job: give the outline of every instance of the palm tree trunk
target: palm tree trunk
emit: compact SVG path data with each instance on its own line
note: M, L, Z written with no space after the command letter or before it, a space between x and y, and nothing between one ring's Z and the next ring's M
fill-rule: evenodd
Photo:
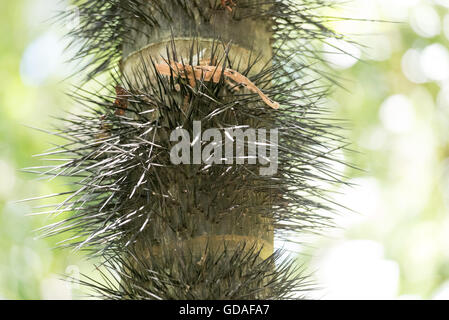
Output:
M59 134L69 141L46 155L70 159L49 169L43 166L46 174L76 178L77 191L69 192L68 198L55 206L55 213L71 213L66 218L44 228L45 235L74 232L67 240L68 246L89 250L92 255L103 255L110 278L103 284L90 281L84 283L108 299L273 299L290 298L310 288L307 279L295 268L294 259L284 259L274 247L274 233L284 239L299 232L316 231L333 224L330 214L335 206L327 194L326 186L342 183L342 177L335 173L333 153L345 144L321 103L329 88L317 78L333 78L316 64L321 62L317 47L331 37L341 38L324 25L326 18L316 14L315 9L329 6L328 0L108 0L72 0L79 6L80 24L71 34L78 50L74 59L86 59L85 74L104 86L96 93L79 90L74 97L86 107L86 112L68 120ZM187 154L178 155L179 138L188 140ZM118 66L120 71L107 78L98 75ZM251 151L257 150L257 155L245 158ZM250 139L257 132L257 144Z
M179 168L165 170L163 179L167 182L164 192L171 195L171 199L176 205L166 205L160 215L164 217L156 223L164 225L164 218L170 226L163 230L159 228L147 228L143 241L141 236L135 246L137 255L151 261L151 265L164 264L163 260L176 251L180 251L180 256L190 256L194 265L206 264L205 259L226 255L228 259L246 254L263 261L273 256L273 227L271 219L257 213L258 208L272 206L275 201L274 193L266 189L248 188L243 188L245 176L233 177L238 179L221 178L222 170L215 174L211 170L207 176L200 173L201 165L192 165ZM152 27L128 17L129 23L136 30L123 45L123 58L120 65L124 76L129 79L133 86L139 86L138 79L134 74L138 70L147 69L148 74L152 74L153 65L147 62L152 60L157 66L169 60L190 64L194 58L197 65L201 59L208 60L209 56L220 59L228 58L227 67L237 68L237 57L240 70L252 65L247 77L255 76L271 64L272 46L272 20L261 17L250 19L240 19L260 9L253 1L238 1L238 7L231 12L220 5L220 0L212 4L207 0L187 2L184 8L179 1L166 1L159 3L164 10L156 14L150 11L155 9L153 2L141 8L157 20L157 26ZM196 288L190 288L192 298L215 299L228 298L221 293L228 292L230 288L216 288L208 290L209 283L195 283ZM251 288L255 293L246 298L263 298L263 280L256 284L262 288ZM230 276L225 272L217 280L221 281L223 287L232 286ZM182 272L173 270L169 272L172 281L181 281ZM235 283L245 283L244 279L233 276L231 280ZM198 104L198 108L207 113L209 105ZM257 125L253 120L239 125ZM156 137L156 141L162 141L163 137ZM206 272L220 272L212 269ZM208 64L214 64L209 58ZM151 285L146 289L152 291Z

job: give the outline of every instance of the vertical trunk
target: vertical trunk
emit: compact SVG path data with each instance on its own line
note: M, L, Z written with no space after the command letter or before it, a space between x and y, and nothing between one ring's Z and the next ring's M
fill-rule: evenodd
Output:
M66 240L68 246L90 250L91 255L103 255L112 279L103 284L89 282L85 283L108 299L273 299L290 298L309 289L308 279L294 268L294 259L279 259L280 252L273 252L273 233L284 237L299 232L316 231L331 224L330 213L335 206L327 194L325 185L342 183L342 177L335 172L333 153L345 144L321 103L329 88L316 80L330 75L315 65L320 61L316 46L330 37L340 37L326 27L322 17L314 12L317 8L330 6L331 0L227 0L73 0L80 10L80 24L71 34L78 49L74 59L85 59L84 73L104 85L99 92L89 93L79 90L74 97L86 107L86 112L67 120L66 125L59 133L68 142L45 154L54 165L54 154L69 160L65 163L43 168L45 174L77 178L77 190L70 192L64 201L54 206L54 213L70 213L66 218L43 228L45 236L73 232ZM171 158L180 138L189 138L187 151L189 155L178 163ZM121 71L119 77L96 77L116 66L119 59ZM257 129L257 155L245 159L255 142L248 138L255 134ZM217 154L212 163L206 162L212 154L204 152L208 148ZM236 4L231 11L222 6ZM238 149L239 140L245 143Z
M257 263L268 260L273 254L273 224L271 218L262 212L260 208L270 208L279 197L260 182L249 179L245 182L246 175L241 172L225 175L226 167L205 170L201 163L161 169L158 173L164 181L161 185L161 195L171 198L171 204L162 201L163 205L155 209L160 217L151 220L153 225L146 228L135 244L135 255L145 258L154 270L156 265L165 265L168 256L178 252L178 259L188 258L190 263L208 268L205 272L220 272L206 266L206 261L223 255L228 257L219 263L226 264L226 259L238 259L242 256L256 258ZM272 45L272 20L261 17L250 19L241 17L253 15L255 10L259 10L253 1L238 1L238 7L231 12L220 6L220 1L203 0L187 2L183 8L180 1L162 2L163 11L150 1L140 9L153 16L157 22L157 26L150 26L130 17L126 18L135 31L123 45L122 73L134 88L142 84L134 74L147 72L155 78L152 62L157 65L171 61L182 62L188 65L198 65L200 60L207 60L207 64L218 65L231 69L247 71L246 76L250 77L258 74L271 65ZM194 286L188 285L192 297L206 299L231 298L225 294L233 284L244 284L250 269L239 275L231 275L225 272L216 280L222 283L215 288L208 290L214 284L197 282ZM181 104L194 104L196 109L191 116L171 115L173 120L192 131L192 121L198 120L211 111L209 104L184 93L170 92L169 95ZM235 125L247 125L252 128L268 126L262 118L256 120L244 116L234 123L231 119L233 111L225 111L218 119L231 127ZM159 115L160 128L155 136L155 141L164 146L173 126ZM263 290L265 278L246 290L252 293L245 298L264 298L270 295ZM184 273L176 269L180 265L166 269L172 281L180 281ZM202 131L217 125L216 121L202 121ZM230 93L230 89L223 86L220 91ZM146 283L147 290L152 291L152 283ZM258 268L255 264L244 268ZM158 179L153 176L148 179Z

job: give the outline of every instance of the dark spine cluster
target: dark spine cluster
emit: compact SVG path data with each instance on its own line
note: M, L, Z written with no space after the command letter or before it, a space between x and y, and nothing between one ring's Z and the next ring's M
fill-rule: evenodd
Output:
M286 240L301 232L315 232L332 225L331 214L334 206L326 190L330 185L343 183L339 173L335 172L333 152L344 147L339 128L329 117L322 103L329 90L324 69L317 66L320 43L330 37L339 37L325 26L326 21L314 12L331 4L327 1L317 0L288 1L234 1L229 22L266 21L272 35L269 62L254 72L260 57L256 42L252 48L254 56L243 64L230 48L230 39L220 37L219 26L211 26L216 37L207 49L198 39L197 29L191 29L191 49L188 56L180 57L174 40L166 48L165 62L177 61L184 70L200 65L201 53L209 49L208 64L221 72L218 82L202 76L193 81L172 66L170 76L161 71L160 57L141 55L131 75L119 72L119 61L136 38L150 43L162 33L161 27L173 24L171 35L176 36L176 17L211 24L215 16L229 11L217 1L191 0L82 0L73 2L80 8L81 24L69 35L79 50L75 58L85 62L84 71L90 80L107 71L110 76L95 93L80 87L72 96L84 111L67 117L57 134L66 139L66 143L42 154L54 163L54 158L66 160L41 170L41 174L70 177L73 182L73 191L63 194L66 198L49 209L55 216L64 213L65 218L43 228L43 235L67 234L67 240L61 245L88 251L93 256L102 256L106 261L101 271L107 280L101 283L88 279L82 282L106 299L277 299L292 298L311 287L309 280L279 250L264 256L266 247L258 245L257 238L271 244L274 236ZM170 151L176 143L170 140L170 133L179 127L192 134L194 121L201 121L202 130L219 127L224 137L227 129L261 128L278 130L278 157L276 174L259 175L261 164L173 164L170 160ZM270 108L258 94L227 78L224 70L229 70L247 78L270 100L279 103L280 109ZM220 245L208 239L208 235L233 237Z

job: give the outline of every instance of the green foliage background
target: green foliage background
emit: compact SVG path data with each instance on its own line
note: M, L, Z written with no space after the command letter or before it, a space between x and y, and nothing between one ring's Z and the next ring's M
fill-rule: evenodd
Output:
M342 154L342 158L363 170L345 170L346 175L355 185L336 196L337 201L356 211L337 218L341 228L326 234L325 238L303 238L305 244L292 249L306 254L298 257L298 263L306 262L309 269L316 272L316 279L325 289L314 294L317 298L449 298L449 50L449 2L442 0L412 0L376 1L354 0L331 14L349 17L398 21L402 23L354 22L335 22L335 28L364 45L359 49L349 46L347 50L361 61L336 59L336 68L346 90L337 88L329 101L338 117L349 120L347 134L355 152ZM12 299L79 298L81 291L59 279L65 271L75 277L78 271L91 274L94 267L84 261L81 254L52 249L60 239L35 239L32 231L44 225L46 216L27 216L31 211L27 203L15 203L16 200L64 191L66 187L62 179L50 181L36 180L35 176L19 172L20 168L41 165L39 161L31 156L48 149L55 138L25 126L31 126L48 129L56 122L50 117L59 116L75 107L63 92L69 88L68 82L61 82L68 73L66 65L54 60L62 45L53 40L64 33L43 20L50 18L59 1L52 0L0 1L0 298ZM322 49L330 60L336 57L331 46Z

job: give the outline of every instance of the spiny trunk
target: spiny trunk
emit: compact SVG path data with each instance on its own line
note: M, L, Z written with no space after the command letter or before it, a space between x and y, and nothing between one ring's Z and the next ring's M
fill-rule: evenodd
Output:
M332 202L322 185L343 182L334 171L332 153L344 145L336 126L322 117L327 113L320 105L329 88L316 82L320 76L328 76L313 64L321 61L315 45L329 37L337 37L314 12L317 7L329 5L325 0L284 1L236 0L232 10L222 7L232 2L217 0L76 0L81 12L81 24L72 34L80 46L75 58L84 59L89 56L85 72L104 86L96 93L76 92L75 97L90 112L66 120L67 126L58 133L69 141L47 155L70 159L66 163L44 168L46 174L76 177L78 188L63 202L55 205L55 212L71 212L68 218L44 228L46 236L73 231L75 237L67 239L69 246L88 250L105 258L106 271L111 279L102 284L86 281L86 285L110 299L276 299L289 298L309 289L309 281L294 265L294 259L280 259L282 252L273 250L273 233L284 239L299 232L316 231L331 225ZM173 161L173 150L179 143L170 136L178 131L191 137L189 145L193 150L188 163ZM234 146L231 134L242 128L258 130L257 143L253 145L243 137L241 149ZM208 146L222 155L210 163L201 158L201 151ZM214 146L197 132L214 128L219 140ZM112 81L98 75L109 69L120 68L112 74ZM244 158L256 144L257 159Z
M196 276L200 273L219 273L205 262L221 255L229 257L219 263L225 264L232 256L248 255L263 261L273 256L273 220L258 213L259 208L272 206L281 198L265 186L257 186L257 182L249 182L254 188L243 188L245 175L232 173L222 178L224 170L208 170L206 176L201 165L189 165L176 168L168 168L160 173L166 184L160 194L169 194L173 203L160 206L162 219L153 221L157 228L148 227L135 243L136 255L151 261L151 265L164 265L167 256L178 250L179 256L188 257L190 263L204 269L191 274ZM157 27L150 28L147 24L127 18L135 30L124 44L121 70L134 86L138 86L138 79L133 75L136 71L140 73L147 69L148 74L152 74L153 65L148 63L149 59L158 65L171 60L190 65L198 64L202 60L208 63L237 69L237 59L241 69L252 66L246 76L256 75L271 64L272 46L272 24L270 19L259 18L239 20L239 15L250 15L255 9L236 9L230 12L216 4L211 10L210 2L203 0L184 8L175 1L167 1L162 5L172 18L168 19L161 13L153 15L158 22ZM223 299L233 284L245 283L249 270L244 270L242 275L230 275L225 271L219 279L220 285L207 283L207 277L202 281L187 285L192 297L204 299ZM202 114L210 113L210 104L199 101L196 105L191 117L186 117L181 113L172 117L179 124L191 127L191 120L201 120ZM267 298L271 294L262 290L266 279L262 279L245 290L255 292L246 298ZM186 93L170 92L172 98L182 105L190 104L194 99ZM235 125L247 125L253 128L262 127L263 119L253 120L248 118L239 120ZM170 133L161 128L155 136L155 142L164 145L164 140ZM173 268L168 272L173 281L180 281L184 273ZM220 122L229 120L233 113L230 109L219 118ZM203 131L215 125L217 121L209 122L202 121ZM146 5L141 10L152 11L153 5ZM238 5L243 8L248 4L241 0ZM151 283L146 290L152 291ZM221 91L231 91L228 87ZM166 128L173 128L167 123Z

